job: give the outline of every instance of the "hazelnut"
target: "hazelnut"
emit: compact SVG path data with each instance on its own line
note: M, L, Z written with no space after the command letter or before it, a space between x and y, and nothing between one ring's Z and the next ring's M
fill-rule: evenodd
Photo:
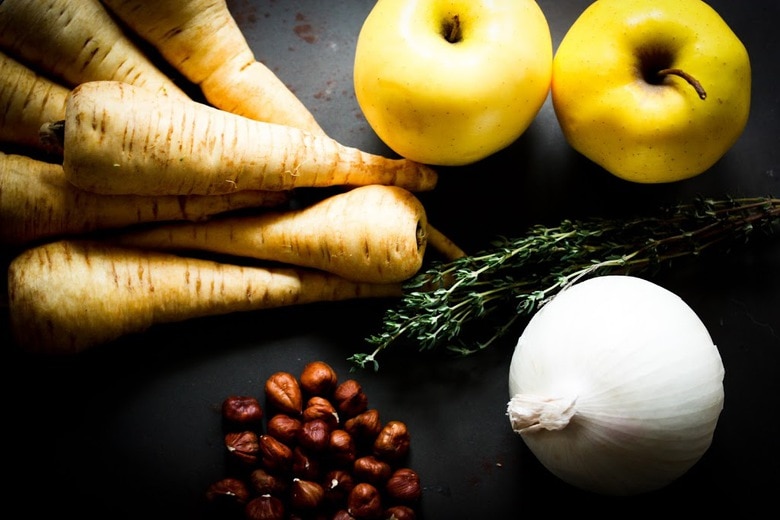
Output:
M335 429L330 432L328 451L329 457L333 464L340 466L351 466L356 458L357 451L356 446L351 435L346 431L342 429Z
M376 456L383 459L393 461L397 460L403 457L408 453L410 444L410 435L405 424L400 421L391 421L385 424L375 440L373 447L373 451Z
M258 437L256 433L252 431L243 431L241 432L230 432L225 435L224 439L224 443L230 455L235 459L245 464L250 465L255 464L257 460L259 448Z
M279 496L286 492L288 487L287 480L270 472L263 468L258 468L249 473L249 482L251 489L255 495L270 495Z
M215 514L222 518L227 514L234 518L242 516L248 520L283 518L287 520L415 520L415 506L422 494L418 473L398 464L398 460L407 455L411 440L405 424L399 421L381 422L378 410L368 408L368 399L360 384L354 378L339 383L333 368L320 360L306 364L299 378L288 372L276 372L267 379L264 386L269 418L263 433L264 411L257 399L249 395L231 395L222 402L223 427L226 431L225 444L232 458L245 464L234 469L240 472L213 484L207 489L208 505L224 504Z
M262 464L268 471L276 473L284 473L290 470L292 463L292 449L280 441L266 434L258 436L259 448L259 453Z
M334 391L333 399L337 411L346 419L353 417L363 412L367 409L368 401L366 394L364 393L360 384L355 379L349 379L339 384Z
M407 506L403 505L396 505L386 509L384 515L385 520L416 520L416 514L415 510Z
M247 396L229 396L223 401L221 409L223 418L230 426L239 425L249 427L259 426L263 417L263 411L259 402L255 397Z
M348 496L347 503L347 512L357 519L377 519L381 517L382 511L382 506L380 494L376 487L368 483L363 482L356 484Z
M337 411L327 399L317 396L310 398L302 413L302 421L310 421L316 419L321 419L327 422L331 428L336 427L339 423L339 417Z
M344 421L344 429L353 436L356 442L360 444L368 442L372 444L383 427L378 410L374 409L369 409Z
M298 436L298 443L306 449L313 453L321 452L325 450L329 444L330 432L330 428L327 422L321 419L316 419L302 423Z
M241 511L250 498L250 491L246 483L242 480L235 478L227 477L213 483L207 488L206 495L207 501L211 507L218 508L217 511L221 512L234 511Z
M245 518L248 520L283 520L285 516L284 504L279 498L269 495L263 495L254 498L247 503L245 507Z
M283 413L279 413L270 418L267 423L266 428L266 433L291 447L296 441L302 424L300 420Z
M410 504L416 502L421 497L421 488L419 476L414 470L407 468L400 468L395 470L386 483L385 488L388 496L394 500L402 504Z
M266 380L265 387L266 398L269 404L279 412L296 416L300 414L302 410L302 395L298 380L291 373L279 371L273 374Z
M321 473L321 465L318 459L312 457L300 446L296 446L293 450L292 471L293 475L298 478L311 480L319 477Z
M302 371L299 379L300 385L304 392L311 396L320 396L329 397L337 386L338 380L337 375L333 368L328 364L322 361L314 361L307 364Z
M306 480L295 478L292 483L290 497L292 509L301 510L312 510L317 508L323 500L324 494L324 490L320 484L314 481Z
M357 458L353 465L353 473L356 480L367 482L377 485L381 485L385 483L392 473L392 468L390 464L371 455L368 455Z
M355 483L353 477L348 471L340 469L335 469L328 472L323 478L322 483L325 494L325 500L332 504L344 504L349 493L353 488Z

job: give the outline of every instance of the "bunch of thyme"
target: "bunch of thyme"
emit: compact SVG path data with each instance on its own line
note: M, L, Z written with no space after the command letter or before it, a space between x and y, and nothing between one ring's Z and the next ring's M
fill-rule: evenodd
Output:
M407 340L417 345L420 350L428 350L443 346L459 355L468 355L486 348L505 333L521 316L530 316L552 297L567 286L589 277L608 274L633 274L648 273L682 257L694 257L706 251L724 250L747 241L748 237L757 233L775 233L780 222L780 199L769 197L751 198L697 199L693 202L662 209L659 214L625 220L598 218L562 221L557 227L534 226L524 236L517 238L499 238L486 251L447 262L435 262L404 284L404 293L399 302L385 312L381 331L367 338L367 342L375 348L371 353L356 353L348 359L358 367L378 369L377 355L396 341Z

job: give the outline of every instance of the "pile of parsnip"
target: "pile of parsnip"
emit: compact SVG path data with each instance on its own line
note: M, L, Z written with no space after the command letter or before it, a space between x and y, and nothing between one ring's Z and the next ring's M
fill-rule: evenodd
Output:
M224 1L178 0L3 0L0 11L0 245L15 252L8 263L8 307L12 334L20 347L39 354L75 353L157 324L204 316L323 301L401 296L401 283L419 271L428 243L449 258L463 253L429 224L423 206L414 193L434 189L438 176L431 168L403 159L385 158L343 145L326 135L305 106L265 65L257 61ZM322 198L306 205L293 204L295 189L328 187ZM143 51L142 41L151 46L183 79L176 81ZM203 102L186 95L182 80L200 91Z

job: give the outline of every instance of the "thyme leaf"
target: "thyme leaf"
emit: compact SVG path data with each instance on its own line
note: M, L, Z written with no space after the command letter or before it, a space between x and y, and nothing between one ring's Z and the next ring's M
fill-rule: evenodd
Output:
M586 278L608 274L644 274L668 266L676 259L697 257L706 251L725 250L747 243L749 237L758 233L774 234L780 223L780 199L769 197L711 199L699 197L692 202L661 209L657 215L625 219L594 218L578 220L563 220L556 227L532 226L525 235L515 238L499 237L484 251L448 262L434 262L404 284L402 297L394 306L386 310L380 331L365 339L374 351L354 354L347 359L357 367L379 369L378 355L396 342L407 341L417 345L420 351L444 348L460 355L469 355L487 348L506 333L520 317L531 315L562 289Z

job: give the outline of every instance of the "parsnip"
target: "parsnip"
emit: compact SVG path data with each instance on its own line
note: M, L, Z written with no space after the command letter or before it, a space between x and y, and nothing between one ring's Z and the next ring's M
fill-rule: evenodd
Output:
M287 125L318 133L325 133L308 109L274 72L256 58L224 0L103 0L104 4L134 31L153 45L180 73L199 86L208 102L218 108L254 119Z
M451 239L428 222L427 231L427 241L429 246L440 254L445 262L451 262L460 258L467 256L467 253Z
M412 191L430 190L436 186L437 173L429 167L404 159L391 159L342 145L334 139L287 126L257 121L192 101L160 96L124 83L103 81L83 83L74 89L68 97L62 139L65 174L71 182L83 189L100 193L160 195L228 193L241 190L289 190L294 188L377 184L396 185Z
M295 210L214 219L207 222L157 226L109 238L121 244L150 249L200 250L321 269L355 281L382 283L400 282L416 274L421 267L426 247L427 219L422 203L407 190L392 186L368 185L333 195L307 207Z
M22 349L41 354L73 354L108 342L127 334L141 332L156 324L177 322L199 317L319 302L364 298L400 297L401 289L398 284L371 284L351 282L334 275L307 269L247 267L166 254L77 241L58 241L27 249L11 262L8 281L10 325L13 337Z
M128 36L99 0L3 0L0 4L0 48L19 61L54 79L60 80L69 88L86 81L97 80L117 80L143 87L157 93L183 98L188 97L174 81L163 73L139 47Z
M50 151L39 138L39 130L44 123L64 118L66 99L69 92L68 88L36 73L28 67L0 51L0 141L43 151Z
M199 221L216 214L238 209L260 207L279 207L289 200L288 192L277 191L245 191L232 194L211 196L167 196L101 195L81 190L66 181L61 165L38 160L27 156L0 152L0 244L19 246L44 239L123 227L141 223L182 220Z

